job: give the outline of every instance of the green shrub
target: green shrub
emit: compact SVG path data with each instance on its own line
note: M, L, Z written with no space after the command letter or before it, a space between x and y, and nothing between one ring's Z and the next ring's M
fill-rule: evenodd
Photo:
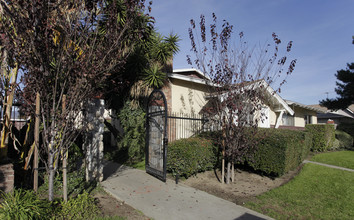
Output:
M214 167L216 160L215 151L216 153L216 147L212 143L212 141L202 138L196 137L192 137L194 138L182 139L173 142L168 145L167 156L167 171L171 172L174 176L178 174L179 176L183 176L187 178L192 175L212 169Z
M85 178L85 169L81 169L81 170L70 172L67 173L67 188L68 196L70 197L78 195L76 194L80 194L84 191L91 191L95 186L96 188L96 182L92 181L91 182L87 182ZM57 196L62 196L63 192L63 178L62 171L60 168L59 171L55 176L54 181L54 195ZM44 183L40 186L38 190L39 194L43 195L43 196L47 194L48 192L48 187L49 183L48 182L48 175L47 173L43 173L43 175Z
M353 147L353 137L347 133L343 131L339 130L336 130L335 132L335 136L338 141L338 147L341 148L345 148L349 149Z
M94 219L94 218L99 216L100 213L98 208L93 197L91 197L86 191L82 194L79 194L78 197L69 199L68 202L64 202L64 200L61 204L61 209L58 209L56 214L55 219L62 219L69 220L73 219L78 220Z
M68 154L69 155L68 160L68 172L78 171L80 169L78 166L78 164L80 164L82 160L83 157L84 159L84 154L78 144L74 143L70 146Z
M340 149L340 143L338 139L335 139L333 143L333 145L331 149L328 150L334 151Z
M118 142L119 147L126 149L129 157L131 161L137 160L139 161L144 158L145 146L145 114L144 110L140 107L134 108L136 109L131 108L131 101L126 101L118 116L119 119L124 132L122 139Z
M354 123L342 123L337 126L337 130L340 130L345 132L352 136L353 140L354 138Z
M333 146L335 139L335 130L334 125L330 124L310 124L306 125L306 131L310 132L313 136L312 140L312 145L311 150L317 152L323 152L333 148Z
M1 202L0 215L0 219L14 220L39 219L48 219L48 217L51 213L51 208L50 203L46 200L42 200L32 191L27 191L21 189L15 190L7 194L3 193L2 196L3 201Z
M222 135L222 131L205 131L207 132L202 132L196 136L198 137L209 140L211 140L215 146L217 146L221 147Z
M245 156L245 164L258 171L260 171L268 175L276 176L280 176L297 167L308 156L312 140L311 134L303 131L299 131L279 129L260 129L256 136L252 137L257 139L257 144L256 148Z

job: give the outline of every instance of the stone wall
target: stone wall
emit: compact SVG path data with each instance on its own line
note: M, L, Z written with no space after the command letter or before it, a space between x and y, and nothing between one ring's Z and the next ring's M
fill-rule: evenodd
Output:
M14 186L14 173L13 164L11 163L7 163L5 164L1 164L0 167L0 190L4 192L9 192L13 190Z
M105 105L103 99L92 99L88 104L85 114L85 119L86 131L84 135L84 142L83 146L85 154L86 179L86 181L93 181L91 180L102 181L103 179L103 154L104 146L103 142L104 122L104 115Z

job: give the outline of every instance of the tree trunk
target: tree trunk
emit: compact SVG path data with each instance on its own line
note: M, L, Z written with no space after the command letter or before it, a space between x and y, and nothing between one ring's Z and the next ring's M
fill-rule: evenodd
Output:
M221 176L221 183L225 183L224 178L225 180L225 157L224 159L225 155L225 151L223 148L222 155L222 164L221 173L222 171Z
M1 72L2 70L2 74L6 75L8 78L9 82L9 88L5 89L5 93L6 97L4 103L3 102L4 115L4 119L3 128L1 132L1 138L0 155L0 159L8 157L7 156L8 148L8 144L9 134L10 130L9 129L11 121L11 113L13 102L15 91L15 86L17 78L18 72L18 63L15 63L15 66L8 75L7 75L6 70L2 67ZM8 96L6 94L9 92ZM6 59L8 58L3 58Z
M231 170L232 168L231 173L231 178L232 178L231 182L234 182L235 180L234 164L234 159L231 163Z
M35 115L36 113L35 120L35 132L34 130L35 136L35 141L34 158L33 162L34 176L34 184L33 182L34 191L37 192L38 188L38 157L39 139L39 134L40 116L39 118L40 110L40 95L37 91L36 98L36 110Z
M230 173L231 163L232 162L228 161L227 166L227 173L226 184L229 184L230 182Z
M67 150L63 157L63 198L66 203L68 201L67 184L67 161L68 153Z
M5 109L4 120L3 127L1 133L1 140L0 153L0 157L1 159L5 159L7 157L8 147L8 136L10 120L8 117L7 110L8 107L6 105Z
M226 135L225 133L225 129L223 129L222 142L222 148L223 146L222 153L222 167L221 171L222 171L221 183L225 183L225 179L224 181L225 177L225 139Z
M7 156L7 144L4 143L7 141L5 141L7 134L7 128L6 124L8 123L6 117L6 113L5 115L7 105L6 104L6 100L4 100L2 104L3 116L3 126L1 132L1 136L0 155L0 162L3 158L4 160ZM8 59L7 52L8 51L4 50L2 55L3 59L1 62L1 75L6 79L7 74L8 76L7 67L7 63ZM6 99L6 88L5 86L4 96Z
M55 171L53 166L54 162L54 153L50 152L48 156L49 168L48 191L48 197L49 201L53 201L54 195L54 183Z
M68 152L66 147L62 150L64 150L63 159L63 198L66 203L68 199L67 186L67 164ZM66 106L66 95L63 95L62 104L62 111L65 116Z

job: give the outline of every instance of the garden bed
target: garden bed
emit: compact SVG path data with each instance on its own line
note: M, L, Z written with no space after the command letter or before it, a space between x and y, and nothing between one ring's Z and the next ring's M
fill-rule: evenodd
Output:
M220 171L207 171L203 173L198 173L197 176L193 176L181 182L181 183L206 192L213 195L235 203L239 205L244 205L244 203L248 201L252 201L256 196L268 191L274 188L276 188L290 181L298 172L300 168L296 170L292 171L281 177L272 179L268 177L259 175L254 173L243 170L236 169L235 176L235 182L228 184L221 184L218 178L222 177Z
M146 220L150 219L141 212L128 205L123 202L118 200L111 196L106 193L98 192L99 193L95 193L94 197L97 201L98 202L98 206L102 213L104 217L114 217L112 216L116 217L111 219L119 219L118 216L125 220Z

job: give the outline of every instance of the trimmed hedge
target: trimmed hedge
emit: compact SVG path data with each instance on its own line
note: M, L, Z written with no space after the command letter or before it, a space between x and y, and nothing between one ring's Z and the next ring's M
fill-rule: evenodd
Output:
M280 176L298 167L308 155L313 144L311 132L281 129L264 129L259 128L258 133L249 138L256 139L257 146L245 156L243 161L238 161L255 170L271 176ZM213 168L216 161L217 147L219 138L219 132L204 133L202 137L196 138L182 139L174 142L169 145L168 153L167 168L174 175L178 174L182 176L188 177L194 174Z
M317 152L323 152L333 148L333 146L335 139L335 129L333 124L309 124L307 125L306 126L306 131L312 134L313 138L311 150Z
M216 161L216 157L215 154L217 150L211 141L204 138L196 137L186 139L182 139L169 143L167 153L167 171L171 172L174 176L178 175L188 178L189 176L197 174L199 172L203 172L207 170L211 170L214 166Z
M280 176L297 167L301 164L304 159L308 156L312 142L312 136L310 133L302 131L279 129L260 129L260 131L254 138L258 139L258 144L254 151L248 153L245 158L245 164L251 167L256 171L260 171L268 175L275 176Z

